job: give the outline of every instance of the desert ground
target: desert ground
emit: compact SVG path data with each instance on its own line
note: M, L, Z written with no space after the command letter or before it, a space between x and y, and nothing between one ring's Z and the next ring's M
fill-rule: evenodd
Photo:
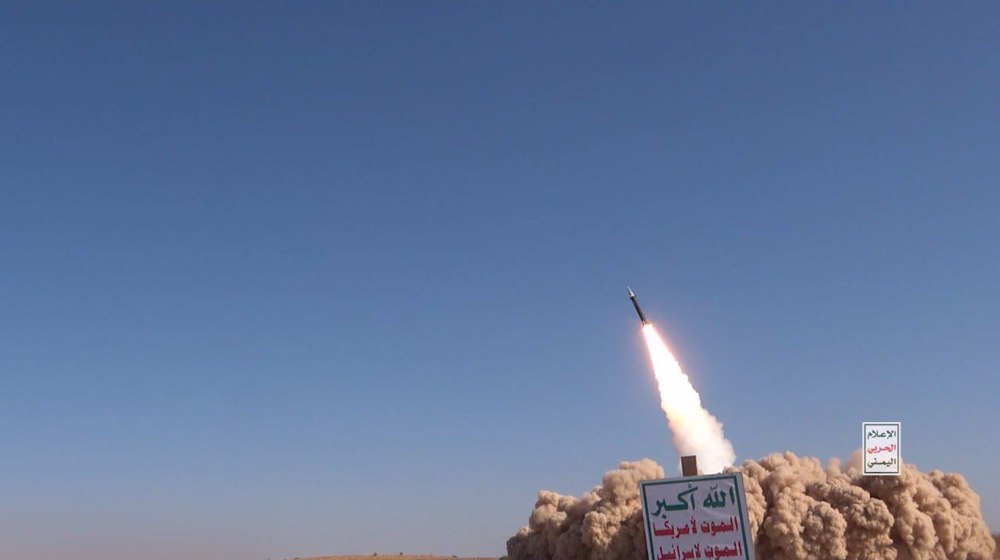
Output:
M435 555L401 554L374 554L370 555L342 555L311 557L297 557L293 559L284 559L287 560L499 560L495 558L466 557ZM994 536L997 546L994 552L994 559L1000 560L1000 534L995 534Z
M494 558L463 557L453 556L427 555L405 554L374 554L370 555L347 555L327 556L303 558L297 558L291 560L498 560Z
M495 558L480 558L449 556L427 555L381 555L353 556L348 555L334 556L327 556L303 558L289 559L289 560L380 560L466 560L499 560ZM994 558L1000 560L1000 533L993 536L997 543L997 547L994 552Z

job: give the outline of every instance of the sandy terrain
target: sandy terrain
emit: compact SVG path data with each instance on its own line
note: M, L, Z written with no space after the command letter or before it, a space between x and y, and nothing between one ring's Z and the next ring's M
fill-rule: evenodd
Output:
M384 555L380 554L376 556L370 555L363 556L359 555L352 556L350 555L312 557L304 558L286 559L289 560L499 560L496 558L486 558L464 557L448 556L426 555ZM1000 560L1000 533L994 536L997 546L994 554L994 558Z
M481 558L448 556L426 555L412 555L408 554L400 555L380 554L376 556L371 555L359 556L327 556L303 558L299 558L296 560L498 560L495 558Z

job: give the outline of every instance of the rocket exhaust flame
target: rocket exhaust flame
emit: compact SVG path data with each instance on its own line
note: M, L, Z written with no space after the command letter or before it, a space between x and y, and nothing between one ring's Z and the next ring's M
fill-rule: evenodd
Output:
M716 473L733 464L735 453L732 445L724 436L722 423L703 407L700 397L691 384L689 379L653 325L647 322L643 324L642 330L651 359L660 394L661 407L666 414L673 438L674 445L679 455L696 455L700 470L706 473Z
M725 439L721 423L703 408L699 396L653 325L645 319L631 290L629 295L639 315L660 392L662 406L667 415L676 448L681 455L696 455L704 472L743 472L750 525L756 557L771 560L991 560L996 546L980 510L980 499L960 474L946 474L936 470L925 473L910 464L903 464L900 476L885 477L863 476L859 449L845 467L832 459L825 468L817 458L800 458L790 452L776 453L758 461L748 460L739 467L731 467L734 457L732 445ZM508 540L506 546L509 560L644 560L648 559L638 482L665 477L664 469L649 458L633 462L622 462L619 469L605 473L601 484L579 498L541 490L526 525Z

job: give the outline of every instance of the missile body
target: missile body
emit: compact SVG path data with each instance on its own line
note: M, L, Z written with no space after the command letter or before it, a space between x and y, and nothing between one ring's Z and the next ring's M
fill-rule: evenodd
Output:
M642 325L646 325L651 323L646 319L642 310L638 303L637 298L634 292L629 288L627 288L630 299L640 319Z

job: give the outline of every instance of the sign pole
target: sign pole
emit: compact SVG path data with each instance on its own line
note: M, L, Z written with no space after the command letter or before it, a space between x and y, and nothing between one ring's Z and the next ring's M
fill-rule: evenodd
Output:
M682 456L681 458L682 476L686 477L691 476L697 476L698 472L696 456Z

